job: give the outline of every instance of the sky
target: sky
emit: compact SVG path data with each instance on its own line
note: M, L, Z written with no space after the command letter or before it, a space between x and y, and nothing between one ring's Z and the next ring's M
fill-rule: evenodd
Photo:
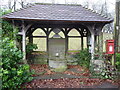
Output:
M109 11L111 13L115 11L115 1L117 0L23 0L26 1L28 3L33 3L37 2L42 3L50 3L54 2L56 4L66 4L64 3L71 4L79 4L84 5L87 1L89 3L90 7L89 7L90 9L93 4L94 4L98 5L105 2L106 1L108 9L108 13ZM0 0L0 6L4 6L6 9L6 5L7 5L9 0ZM20 6L17 2L17 7L20 8ZM18 2L22 0L17 0ZM14 0L11 0L12 3Z

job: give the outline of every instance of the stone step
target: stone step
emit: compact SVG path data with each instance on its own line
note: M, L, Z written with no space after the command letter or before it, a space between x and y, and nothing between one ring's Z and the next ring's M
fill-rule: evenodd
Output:
M82 76L78 76L65 74L57 74L53 75L48 75L36 77L33 78L36 79L57 79L70 78L87 78L89 77Z

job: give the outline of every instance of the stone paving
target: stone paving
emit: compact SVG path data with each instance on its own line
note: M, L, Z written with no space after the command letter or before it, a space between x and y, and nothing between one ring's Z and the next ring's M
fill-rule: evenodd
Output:
M69 78L89 78L84 76L79 76L66 74L56 73L58 74L51 75L47 75L35 77L35 79L56 79ZM81 72L76 70L78 69L72 68L67 70L70 71L74 71L76 73L83 73L85 71Z
M35 77L35 79L57 79L70 78L88 78L83 76L78 76L66 74L56 74L54 75L48 75Z

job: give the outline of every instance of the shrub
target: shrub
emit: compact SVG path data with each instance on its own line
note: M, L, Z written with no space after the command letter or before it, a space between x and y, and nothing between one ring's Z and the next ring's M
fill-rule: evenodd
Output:
M117 69L120 71L120 53L116 53L116 63L115 64Z
M26 51L29 55L34 49L38 49L37 44L28 43L26 46Z
M1 73L2 79L2 88L5 89L11 89L20 88L20 85L25 82L27 82L33 79L32 78L31 76L30 78L31 73L29 71L29 65L25 64L21 64L23 55L22 56L22 52L16 48L15 47L13 40L11 40L8 38L4 38L2 42L2 64L1 62L2 68L1 67L2 75Z
M12 25L8 22L4 20L3 19L1 24L2 26L2 36L1 34L2 40L0 40L0 46L2 53L2 58L0 60L3 62L0 62L0 66L2 66L2 68L0 70L1 74L0 72L0 77L2 78L2 89L6 89L10 90L14 89L13 90L17 88L20 88L20 85L25 82L32 80L32 77L30 77L31 73L29 71L29 65L25 64L22 64L23 61L22 60L23 56L21 51L16 48L14 42L15 41L17 37L16 37L18 30L15 26L14 30ZM1 12L2 14L3 15L8 13L12 11L7 11L3 12L4 10Z
M28 43L26 46L26 52L27 60L30 60L27 62L32 63L34 63L34 58L35 58L33 54L32 55L33 50L38 48L37 45L38 44Z
M77 59L77 63L82 66L88 68L89 68L90 62L91 57L88 49L83 49L85 50L81 50L79 54L78 52L74 57Z

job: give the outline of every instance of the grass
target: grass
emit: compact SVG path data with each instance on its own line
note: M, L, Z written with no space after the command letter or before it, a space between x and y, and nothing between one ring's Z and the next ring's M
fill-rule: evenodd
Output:
M74 53L78 53L80 51L78 50L70 50L67 52Z

